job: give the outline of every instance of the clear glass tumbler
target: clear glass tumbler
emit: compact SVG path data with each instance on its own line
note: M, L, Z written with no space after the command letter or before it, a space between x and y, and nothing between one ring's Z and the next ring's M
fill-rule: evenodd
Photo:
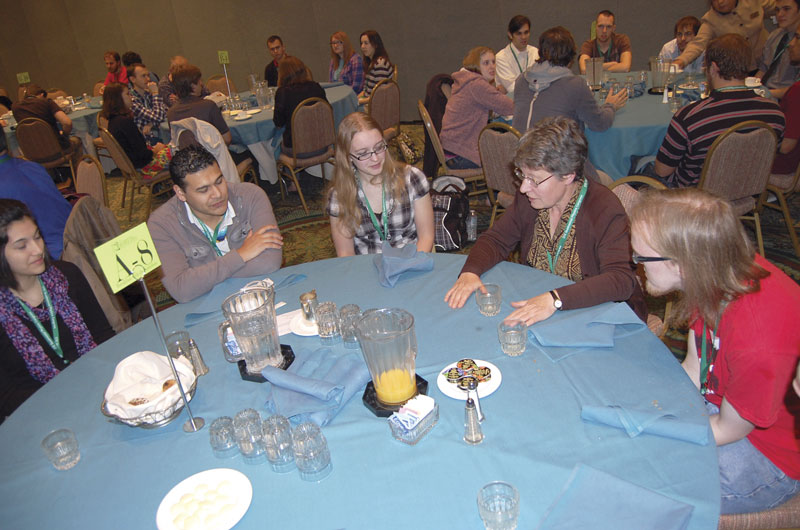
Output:
M320 481L329 475L332 469L331 458L327 442L319 426L312 422L306 422L296 426L292 434L295 460L301 479L314 482Z
M513 530L517 528L517 521L519 514L519 493L513 485L504 482L497 481L486 484L478 491L477 502L480 515L486 530Z

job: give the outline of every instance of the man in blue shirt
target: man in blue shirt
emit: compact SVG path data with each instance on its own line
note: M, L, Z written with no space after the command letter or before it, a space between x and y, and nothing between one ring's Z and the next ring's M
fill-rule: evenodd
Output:
M0 134L0 198L7 198L19 200L25 203L35 216L50 255L54 258L59 258L63 249L63 235L66 222L71 210L71 206L57 188L52 179L44 167L36 163L11 157L8 152L5 134Z

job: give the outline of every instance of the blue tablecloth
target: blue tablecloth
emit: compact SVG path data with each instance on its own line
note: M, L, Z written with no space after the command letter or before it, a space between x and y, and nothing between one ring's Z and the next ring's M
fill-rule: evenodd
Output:
M230 127L234 144L248 145L263 141L272 141L276 134L276 128L273 121L273 110L263 110L247 120L238 121L229 117L225 121ZM346 85L325 87L326 97L333 107L335 125L337 126L344 117L355 111L358 105L357 97L351 88ZM242 99L249 99L251 92L241 92Z
M492 480L507 480L519 489L521 501L520 528L534 528L560 492L578 462L694 506L689 529L717 529L720 491L715 447L644 434L631 439L624 431L580 420L581 406L606 401L664 408L683 418L697 418L706 414L699 394L665 346L646 329L617 339L614 347L585 351L554 363L533 347L516 359L502 355L496 333L497 323L511 311L510 301L527 298L564 283L562 278L506 261L484 275L484 280L503 286L503 308L497 317L483 317L471 297L461 310L450 310L442 300L463 265L464 256L436 254L434 271L399 281L394 288L381 288L371 255L325 260L287 268L270 275L276 283L294 272L308 275L305 280L278 289L275 300L288 303L278 313L299 309L298 294L316 288L319 300L359 304L362 308L401 307L415 315L418 343L417 372L429 381L429 393L440 404L440 422L416 447L394 441L386 421L371 415L357 395L324 430L332 454L333 473L318 484L302 482L297 473L276 474L266 465L250 467L240 459L217 460L208 445L208 427L189 435L181 430L187 412L171 425L150 431L109 423L99 410L103 393L119 361L136 350L160 348L151 320L140 323L81 358L28 400L0 428L0 506L4 528L22 529L61 528L154 529L155 515L162 498L175 484L198 471L229 466L245 473L253 484L253 502L237 528L369 529L380 528L482 528L475 501L479 487ZM262 410L266 393L261 385L240 380L236 366L224 362L216 332L220 318L189 328L212 371L200 379L191 410L209 423L220 415L231 415L248 406ZM448 364L466 356L494 363L502 373L502 384L494 394L483 399L485 442L475 447L463 443L464 402L445 397L436 387L436 375ZM57 473L46 460L39 445L50 429L71 427L80 443L82 459L74 469ZM160 314L166 330L182 328L185 314L201 303L197 301L171 308ZM296 352L319 347L318 337L281 336Z
M645 93L643 96L629 100L623 108L617 112L612 127L603 132L590 131L587 127L585 131L589 146L589 157L593 165L609 174L615 180L626 176L630 167L630 156L635 155L655 155L660 147L673 114L668 104L662 103L662 96ZM638 71L630 74L610 74L624 85L624 80L627 75L635 75L638 80Z

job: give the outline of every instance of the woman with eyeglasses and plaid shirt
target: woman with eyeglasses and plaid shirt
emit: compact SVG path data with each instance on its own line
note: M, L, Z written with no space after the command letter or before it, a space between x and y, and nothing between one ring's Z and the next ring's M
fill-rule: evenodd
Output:
M587 178L583 170L588 151L586 139L579 125L569 118L558 117L542 119L521 138L514 159L520 188L511 206L475 244L456 282L444 298L451 308L460 308L475 290L484 289L480 276L509 255L519 244L521 260L529 266L567 278L575 283L527 299L511 302L515 310L506 318L522 320L528 325L549 318L555 311L582 308L606 302L627 302L640 318L646 319L646 305L631 259L630 234L625 210L614 194L604 186Z
M427 177L415 167L394 161L388 151L379 124L365 113L356 112L349 115L339 125L336 141L335 171L329 186L327 212L330 217L332 239L338 256L380 253L384 242L398 248L413 244L419 251L431 252L434 242L434 216Z

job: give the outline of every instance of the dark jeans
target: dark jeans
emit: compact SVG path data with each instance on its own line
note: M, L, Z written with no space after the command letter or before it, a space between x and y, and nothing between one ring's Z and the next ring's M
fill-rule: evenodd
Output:
M456 155L454 157L446 160L446 164L448 168L453 169L476 169L481 167L470 160L460 156Z

